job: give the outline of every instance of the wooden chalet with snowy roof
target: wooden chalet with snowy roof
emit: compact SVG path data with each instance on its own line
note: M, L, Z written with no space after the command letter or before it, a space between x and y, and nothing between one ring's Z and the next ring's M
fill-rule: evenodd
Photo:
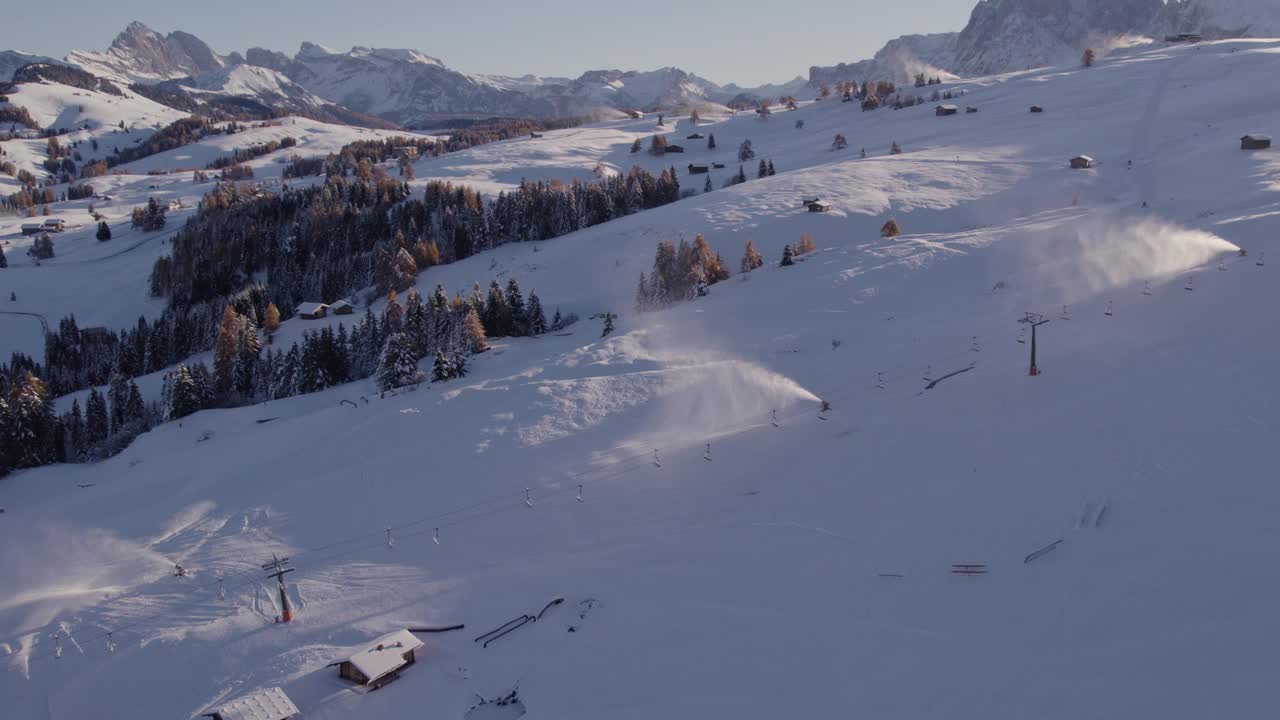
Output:
M1089 169L1095 166L1096 162L1092 157L1085 155L1079 155L1070 159L1070 167L1073 169Z
M202 716L219 720L286 720L300 716L300 712L280 687L271 687L229 702Z
M311 320L323 318L327 316L328 305L317 302L305 302L298 306L295 313L299 318L306 320Z
M936 116L947 116L956 115L958 112L958 106L951 104L943 104L937 106L935 110Z
M689 174L705 174L709 172L709 167L706 165L702 165L688 164L688 170Z
M344 299L336 301L328 306L328 311L335 315L350 315L354 313L354 306L348 301Z
M380 637L368 646L345 660L330 664L339 666L339 676L364 686L376 689L396 679L404 668L416 662L416 651L424 646L423 642L407 630L401 630Z
M665 148L665 153L683 153L686 151L682 146L674 144L668 144Z

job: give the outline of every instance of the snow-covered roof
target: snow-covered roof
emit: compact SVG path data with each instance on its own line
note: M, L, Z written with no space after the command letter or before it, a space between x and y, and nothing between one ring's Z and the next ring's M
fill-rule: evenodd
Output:
M43 223L36 222L34 223L23 223L21 226L22 229L40 229L44 227Z
M953 104L942 104L937 106L939 109L955 111L959 108Z
M1270 136L1263 134L1251 134L1244 135L1242 139L1258 141L1271 141L1272 138Z
M317 302L304 302L297 307L296 314L314 314L328 307L326 304Z
M353 307L351 303L346 300L338 300L328 306L330 308L335 310L347 307Z
M49 217L43 220L45 225L56 224L62 224L66 222L63 219L58 217Z
M1094 163L1094 159L1090 156L1086 155L1078 155L1073 158L1075 160L1082 160L1090 163Z
M402 654L422 647L424 643L407 630L401 630L382 636L370 644L368 648L351 656L349 660L371 683L406 664Z
M272 687L232 701L218 708L208 715L212 717L218 717L222 720L283 720L299 714L299 710L279 687Z

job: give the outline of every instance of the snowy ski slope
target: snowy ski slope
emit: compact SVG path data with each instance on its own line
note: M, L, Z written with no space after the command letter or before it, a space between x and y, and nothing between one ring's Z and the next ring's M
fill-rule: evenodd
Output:
M770 118L714 118L717 152L689 140L685 156L629 156L630 140L653 133L653 119L620 121L495 144L417 163L418 178L449 177L494 190L530 178L587 177L597 164L681 167L683 184L687 162L725 161L724 178L744 137L779 173L542 243L511 246L421 274L419 290L515 277L545 303L585 317L565 334L497 342L464 379L380 398L370 381L247 408L206 412L155 429L110 462L30 470L0 481L0 641L8 655L0 686L7 717L189 717L258 688L281 685L308 718L505 717L472 705L517 690L529 719L884 717L906 718L1255 717L1273 705L1276 629L1269 551L1279 540L1274 450L1280 425L1272 311L1279 301L1280 154L1238 150L1239 135L1280 128L1280 97L1267 91L1280 57L1280 41L1241 41L1119 52L1093 68L1048 70L970 82L958 102L980 112L935 118L932 106L869 113L829 100ZM769 264L713 287L708 298L639 316L630 301L659 239L699 233L735 268L745 240L753 239ZM157 238L114 267L97 246L82 250L90 272L71 271L75 234L19 295L62 284L65 306L143 293L144 254L164 251ZM457 623L466 630L426 636L416 664L379 693L358 693L327 666L393 629ZM292 557L293 624L274 624L277 599L259 566L275 553ZM485 648L472 639L559 597L566 602ZM1029 377L1019 317L1039 311L1039 377ZM775 267L783 246L810 231L820 248L789 269ZM609 339L588 316L607 309L623 314ZM835 207L827 214L807 214L799 199L816 193ZM1099 160L1094 170L1067 170L1067 158L1083 152ZM893 215L905 234L882 240L877 229ZM953 575L952 564L986 564L986 575ZM292 320L277 343L322 323ZM26 258L10 249L5 284ZM850 149L829 151L835 131L848 136Z

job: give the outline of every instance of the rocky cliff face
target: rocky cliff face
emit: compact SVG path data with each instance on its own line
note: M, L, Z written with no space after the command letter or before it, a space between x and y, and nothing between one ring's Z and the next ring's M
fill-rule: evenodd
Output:
M105 52L75 50L67 55L66 61L98 76L127 83L136 82L155 82L216 71L228 65L243 61L238 55L221 57L194 35L178 31L163 36L139 21L131 22L115 39Z

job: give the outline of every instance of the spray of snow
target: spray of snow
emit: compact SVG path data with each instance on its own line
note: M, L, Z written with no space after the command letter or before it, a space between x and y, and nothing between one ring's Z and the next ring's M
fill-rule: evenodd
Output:
M921 60L913 53L904 48L899 48L889 54L886 61L896 82L903 84L910 84L917 75L922 73L928 78L936 77L946 81L958 79L956 75L948 71Z
M1101 59L1115 51L1148 46L1154 43L1153 39L1145 36L1130 34L1117 34L1090 33L1080 45L1085 48L1090 48L1094 50L1096 59Z
M1111 288L1121 287L1145 280L1161 280L1204 264L1222 254L1237 251L1239 247L1211 233L1177 226L1155 218L1136 220L1113 216L1077 223L1065 228L1066 235L1057 234L1029 246L1030 275L1038 286L1055 290L1063 303L1077 301Z

